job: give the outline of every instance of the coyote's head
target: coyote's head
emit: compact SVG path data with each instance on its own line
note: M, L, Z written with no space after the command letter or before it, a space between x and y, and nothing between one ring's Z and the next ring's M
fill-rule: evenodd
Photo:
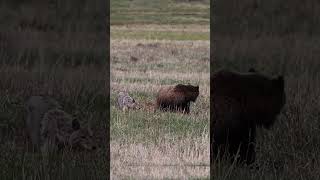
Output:
M71 149L86 150L90 150L88 151L95 150L96 148L96 144L94 143L93 134L93 133L90 127L89 126L85 128L81 128L80 125L79 121L77 119L73 119L72 123L72 127L74 131L71 134L69 138L69 145L73 148Z
M121 107L119 108L123 110L132 109L139 109L138 106L138 105L134 99L126 92L121 91L120 93L119 91L118 100L118 106Z

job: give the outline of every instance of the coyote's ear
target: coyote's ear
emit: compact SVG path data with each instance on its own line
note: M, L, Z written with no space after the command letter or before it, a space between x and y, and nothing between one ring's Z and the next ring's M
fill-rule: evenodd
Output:
M72 124L72 125L73 130L79 130L80 128L80 124L78 120L77 119L73 119Z

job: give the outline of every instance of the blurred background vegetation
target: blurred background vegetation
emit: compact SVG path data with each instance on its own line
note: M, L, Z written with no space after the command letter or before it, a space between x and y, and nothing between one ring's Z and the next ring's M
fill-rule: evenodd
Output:
M214 0L213 3L213 7L211 10L214 25L213 29L215 33L231 34L248 33L255 35L258 33L264 33L272 35L286 35L289 33L302 33L308 35L318 34L320 31L320 18L319 14L320 6L320 2L315 0L303 2L296 0L271 0L267 1L259 0L247 0L239 1L241 0L230 1Z
M17 64L29 67L35 65L51 65L76 66L84 64L95 64L100 65L105 64L107 38L106 33L107 26L109 22L108 13L108 5L107 1L96 0L92 1L84 0L70 0L66 1L60 0L56 0L8 1L2 0L0 8L0 40L1 44L0 61L1 64Z
M109 77L108 71L109 39L109 0L104 0L0 0L0 7L0 135L0 150L1 154L0 159L0 178L6 179L107 179L109 167L108 125L109 109L109 91L108 87ZM38 153L28 151L28 139L25 128L25 120L26 116L25 101L32 95L50 96L58 101L66 112L80 119L82 126L90 121L94 136L100 148L94 153L80 152L82 153L66 152L59 153L49 158L43 157Z

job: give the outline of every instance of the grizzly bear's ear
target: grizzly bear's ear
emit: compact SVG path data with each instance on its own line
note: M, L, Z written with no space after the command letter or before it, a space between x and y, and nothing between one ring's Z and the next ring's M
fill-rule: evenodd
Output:
M274 80L276 83L278 88L282 91L284 90L284 77L282 76L278 76L278 78Z
M257 71L253 68L250 68L248 72L255 72Z

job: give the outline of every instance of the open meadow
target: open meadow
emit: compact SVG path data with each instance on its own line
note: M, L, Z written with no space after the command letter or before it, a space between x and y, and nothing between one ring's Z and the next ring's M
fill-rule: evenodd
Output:
M111 1L111 69L111 116L110 129L111 179L122 179L126 178L139 179L208 179L210 167L209 160L209 95L210 91L209 77L210 73L209 58L209 1L190 2L184 1L145 1L141 0L131 1L121 0L123 1ZM191 111L189 115L174 113L154 111L152 106L159 88L178 83L200 85L200 94L196 102L191 105ZM123 111L116 106L118 93L123 90L127 91L143 109Z

